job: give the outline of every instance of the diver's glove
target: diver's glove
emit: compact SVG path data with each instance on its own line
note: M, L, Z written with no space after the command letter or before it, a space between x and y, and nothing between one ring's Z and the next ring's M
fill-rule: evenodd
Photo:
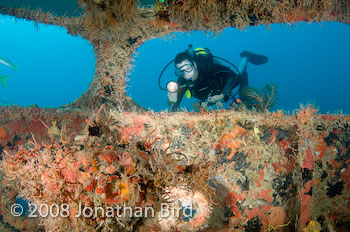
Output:
M217 102L222 100L223 98L224 100L224 95L222 94L217 94L219 95L209 96L207 99L208 103L211 104L215 104Z

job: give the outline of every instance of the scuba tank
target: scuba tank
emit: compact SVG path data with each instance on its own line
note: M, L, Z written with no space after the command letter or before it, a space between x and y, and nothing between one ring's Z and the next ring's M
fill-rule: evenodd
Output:
M193 60L197 63L198 67L198 69L200 69L204 72L208 72L210 69L213 62L213 56L209 49L207 48L202 48L200 47L193 49L193 45L191 44L190 43L187 50L186 50L191 56Z

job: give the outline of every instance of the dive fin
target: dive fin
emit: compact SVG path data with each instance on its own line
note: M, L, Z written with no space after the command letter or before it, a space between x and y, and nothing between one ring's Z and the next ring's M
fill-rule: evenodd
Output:
M5 80L9 77L11 76L9 75L5 76L0 76L0 80L2 84L4 87L5 88L7 89L7 87L5 83Z
M253 64L256 65L260 65L264 64L268 62L268 57L264 56L265 55L255 54L253 53L245 50L240 53L240 55L243 59L243 57L247 57L248 61Z

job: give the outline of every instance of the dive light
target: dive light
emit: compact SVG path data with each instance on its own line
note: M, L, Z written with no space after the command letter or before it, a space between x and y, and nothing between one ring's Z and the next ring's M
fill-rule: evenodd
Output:
M179 88L178 83L174 81L169 81L166 86L168 92L173 93L177 92Z

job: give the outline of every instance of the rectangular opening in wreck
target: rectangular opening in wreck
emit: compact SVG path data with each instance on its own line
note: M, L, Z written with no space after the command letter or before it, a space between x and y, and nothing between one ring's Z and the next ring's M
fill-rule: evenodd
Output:
M22 19L17 19L12 16L6 16L0 15L0 29L1 33L0 42L0 77L1 83L0 88L2 93L0 97L0 105L7 106L16 105L21 106L58 107L69 104L77 100L82 94L88 90L90 84L93 80L95 69L95 56L93 48L90 42L80 37L69 35L66 29L59 26L47 25L39 22L35 23Z
M205 32L195 31L188 33L173 33L160 38L147 41L137 48L132 70L128 77L128 83L127 94L138 104L145 108L157 111L169 109L168 97L169 93L166 89L168 81L177 81L174 63L170 63L177 54L186 50L191 43L195 47L208 48L213 55L227 60L237 67L221 60L219 62L233 70L240 65L241 60L240 53L245 50L265 55L270 59L263 65L255 65L248 62L248 82L253 91L258 90L262 93L265 86L273 83L276 87L278 98L274 99L275 104L268 110L277 110L292 111L303 105L313 105L323 113L350 112L349 104L347 104L347 88L349 84L350 69L349 62L350 46L346 39L350 36L349 28L345 24L324 22L322 24L312 23L298 23L291 25L273 24L268 26L249 27L241 31L231 28L226 29L215 36ZM207 101L192 97L183 97L179 106L188 111L198 111L198 103ZM214 105L208 109L230 108L231 99L222 105ZM238 88L231 91L233 95L237 92ZM247 106L251 108L252 103L247 101ZM240 98L238 93L235 98Z

